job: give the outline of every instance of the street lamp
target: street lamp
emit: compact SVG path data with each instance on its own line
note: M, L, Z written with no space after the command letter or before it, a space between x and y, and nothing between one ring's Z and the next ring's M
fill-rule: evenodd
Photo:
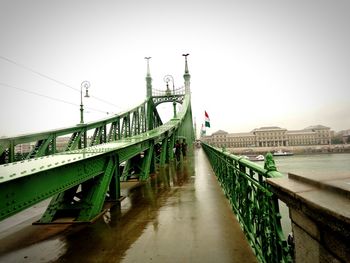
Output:
M80 93L81 97L80 110L80 124L84 124L83 115L83 110L84 112L83 105L83 99L82 92L83 88L85 88L86 92L84 97L89 98L88 89L90 86L90 82L86 81L83 81L81 84L81 88Z
M174 118L176 118L176 107L175 94L175 90L174 79L172 75L167 75L164 77L164 81L165 81L167 86L167 90L166 92L169 97L170 90L169 89L169 84L167 84L171 81L172 81L173 87L173 104L174 114Z

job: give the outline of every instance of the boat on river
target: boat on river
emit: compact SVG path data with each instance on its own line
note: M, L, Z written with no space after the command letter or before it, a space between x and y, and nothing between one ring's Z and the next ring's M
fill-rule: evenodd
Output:
M264 161L265 159L266 158L262 155L243 155L242 157L245 159L252 161Z
M280 150L273 152L273 156L291 156L295 154L292 152L288 152Z

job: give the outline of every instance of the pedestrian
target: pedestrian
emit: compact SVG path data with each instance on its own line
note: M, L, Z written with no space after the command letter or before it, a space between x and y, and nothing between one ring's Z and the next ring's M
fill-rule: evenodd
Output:
M186 157L187 151L187 144L185 139L183 139L182 147L182 151L183 157Z
M176 140L175 147L175 152L176 160L179 161L180 161L181 149L181 145L179 141L180 140Z

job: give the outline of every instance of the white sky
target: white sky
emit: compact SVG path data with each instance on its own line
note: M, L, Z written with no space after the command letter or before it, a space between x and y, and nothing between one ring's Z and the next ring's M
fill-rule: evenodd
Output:
M246 1L221 0L205 1L145 1L139 0L111 1L50 1L0 0L0 108L0 136L39 131L74 125L79 122L79 107L27 93L7 86L23 89L80 105L80 93L5 60L5 58L78 89L82 81L87 80L91 82L90 95L109 101L119 107L114 107L93 98L84 100L84 106L101 110L101 113L86 109L85 122L105 117L107 112L119 112L135 106L145 98L146 90L145 76L146 68L145 56L152 56L150 63L154 89L165 89L163 78L166 74L174 75L176 87L183 86L184 60L182 53L191 53L188 58L191 81L193 116L196 120L198 131L204 119L204 109L209 113L212 128L208 130L209 134L219 129L231 132L246 132L261 126L278 126L289 129L299 129L318 124L326 125L337 131L350 128L350 1L310 1L306 0ZM159 110L172 109L171 103Z

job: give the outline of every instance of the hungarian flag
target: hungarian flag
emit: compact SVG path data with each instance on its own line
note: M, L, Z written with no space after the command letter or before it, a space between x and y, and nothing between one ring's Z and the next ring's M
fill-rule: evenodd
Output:
M208 113L205 111L205 127L209 127L210 129L210 121Z

